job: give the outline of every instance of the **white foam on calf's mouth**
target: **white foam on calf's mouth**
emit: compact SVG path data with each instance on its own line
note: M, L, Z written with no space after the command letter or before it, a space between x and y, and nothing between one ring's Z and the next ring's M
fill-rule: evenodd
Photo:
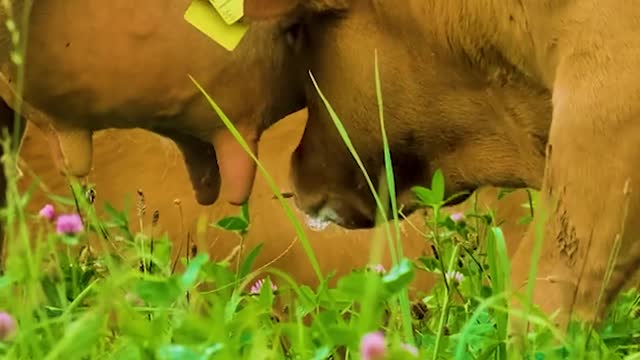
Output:
M340 224L342 222L342 218L331 208L326 206L319 211L317 216L311 216L305 213L307 225L314 231L321 231L327 228L330 223Z
M321 217L314 217L307 215L305 215L306 223L309 228L314 231L322 231L326 229L329 225L331 221L328 220Z

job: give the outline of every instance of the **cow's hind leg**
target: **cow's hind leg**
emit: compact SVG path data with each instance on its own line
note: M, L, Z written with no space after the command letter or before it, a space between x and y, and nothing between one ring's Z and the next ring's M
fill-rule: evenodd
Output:
M4 132L5 128L12 137L15 138L15 126L14 119L15 113L4 100L0 100L0 131ZM7 185L8 181L3 164L0 168L0 208L4 209L7 205ZM0 220L0 273L2 273L4 269L4 261L6 249L5 228L5 220L4 218ZM18 131L19 131L18 138L21 140L25 130L25 123L21 118ZM4 152L2 147L0 147L0 157L4 157ZM13 148L17 148L17 144L12 144L11 144Z
M640 171L637 165L640 158L640 77L636 74L640 61L635 48L615 48L616 56L568 57L558 69L553 96L554 110L547 154L547 160L540 204L548 213L548 220L544 227L544 236L532 300L549 314L560 309L558 325L564 328L572 314L579 320L598 323L602 319L608 306L637 270L640 259L640 243L637 238L640 233ZM514 260L514 264L528 264L535 241L534 231L530 231ZM528 268L513 273L514 286L521 286L528 275ZM604 51L614 53L613 49L603 46Z

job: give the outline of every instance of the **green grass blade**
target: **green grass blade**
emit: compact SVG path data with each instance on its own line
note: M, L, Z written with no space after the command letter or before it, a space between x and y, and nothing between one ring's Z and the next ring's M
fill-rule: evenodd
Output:
M488 258L490 269L493 294L509 293L510 285L510 265L505 240L501 229L497 227L491 227L488 240ZM498 359L507 360L506 346L508 330L508 312L504 312L496 315L497 330L500 341ZM506 308L508 308L507 302L504 298L501 305Z
M224 113L217 104L191 75L188 76L196 86L203 94L225 125L242 147L246 151L256 164L274 194L284 209L286 215L293 225L296 232L314 271L317 278L322 283L324 280L319 264L308 239L303 230L302 226L294 214L292 210L281 194L273 179L266 170L261 163L253 153L246 142L233 124Z
M375 50L374 55L375 77L376 93L378 105L381 131L383 143L384 159L389 198L390 198L396 242L396 248L395 250L390 237L389 240L389 246L393 262L395 265L399 258L403 258L403 251L402 240L400 236L400 227L396 194L395 179L393 170L391 154L385 126L383 101L377 51ZM400 299L400 308L401 312L405 338L413 345L412 322L407 288L405 286L399 295Z
M375 200L378 210L376 218L376 224L382 222L387 239L392 239L387 217L387 211L381 200L379 195L354 146L349 136L340 119L331 105L319 87L312 73L309 72L312 82L340 135L352 156L358 165L365 178L371 192ZM372 325L371 313L375 303L374 283L368 282L362 302L362 311L363 315L360 318L360 330L364 332L370 330ZM370 261L373 263L379 263L381 258L381 245L379 239L376 233L372 242L372 246ZM393 259L395 264L397 263L397 259Z

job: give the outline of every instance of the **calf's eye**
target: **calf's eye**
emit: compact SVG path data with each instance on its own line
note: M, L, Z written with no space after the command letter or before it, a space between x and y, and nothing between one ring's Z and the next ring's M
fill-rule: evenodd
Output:
M287 45L295 49L298 49L303 38L304 27L300 22L295 22L285 27L283 31Z

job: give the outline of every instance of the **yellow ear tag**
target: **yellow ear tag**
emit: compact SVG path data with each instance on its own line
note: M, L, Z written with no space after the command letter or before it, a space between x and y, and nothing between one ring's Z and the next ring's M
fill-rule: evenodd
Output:
M194 0L184 14L184 19L200 31L218 43L229 51L233 51L249 28L249 24L239 23L236 21L241 18L243 13L243 6L242 0L226 0L228 4L223 12L227 18L227 21L223 17L212 4L215 0ZM238 12L232 10L238 8L233 3L240 3L240 16L232 23L226 22L237 16Z

